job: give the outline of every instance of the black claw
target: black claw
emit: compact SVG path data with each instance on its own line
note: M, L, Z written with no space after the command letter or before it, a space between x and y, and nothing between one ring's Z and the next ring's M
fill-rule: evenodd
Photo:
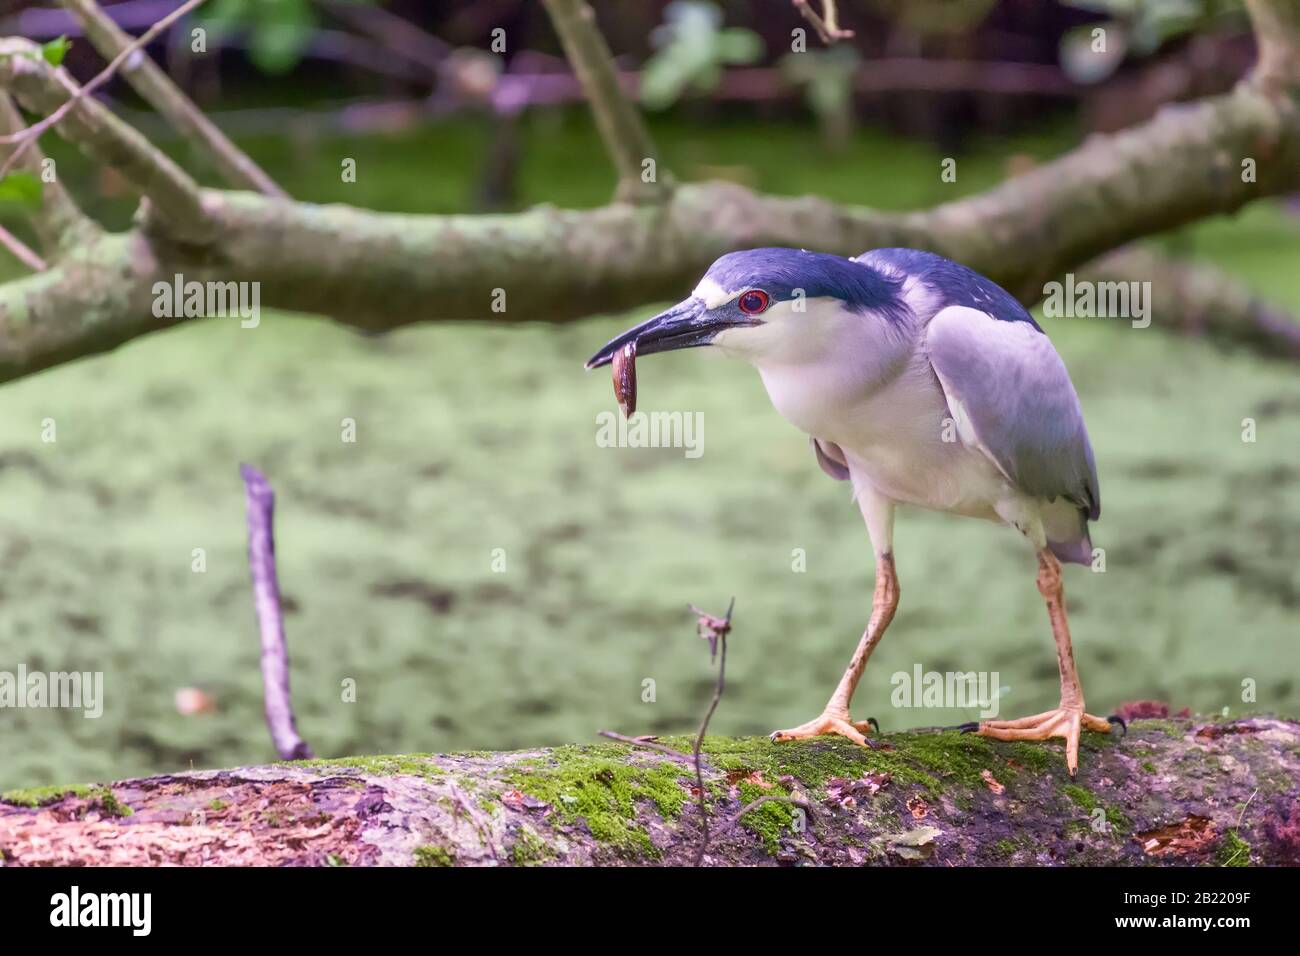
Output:
M1117 714L1113 714L1106 718L1108 722L1118 723L1122 731L1123 736L1127 736L1127 724L1125 720Z
M942 728L946 730L958 731L964 733L973 733L978 732L980 726L980 722L968 722L955 726Z
M878 721L873 717L869 717L866 722L872 727L874 733L878 735L881 733Z

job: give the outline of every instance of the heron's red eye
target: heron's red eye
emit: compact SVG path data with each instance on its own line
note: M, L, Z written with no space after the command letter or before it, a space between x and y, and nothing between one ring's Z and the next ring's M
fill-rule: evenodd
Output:
M739 297L738 302L739 307L742 312L749 315L755 315L765 311L769 303L769 295L762 290L754 289L745 292Z

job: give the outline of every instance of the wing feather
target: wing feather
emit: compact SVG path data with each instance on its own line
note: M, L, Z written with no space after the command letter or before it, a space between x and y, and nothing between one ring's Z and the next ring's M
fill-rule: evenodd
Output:
M1053 500L1062 496L1095 520L1100 516L1100 498L1094 458L1077 395L1064 364L1045 334L1030 323L998 321L986 312L963 306L951 306L936 313L925 333L929 356L963 440L972 440L987 454L1014 485L1032 496Z

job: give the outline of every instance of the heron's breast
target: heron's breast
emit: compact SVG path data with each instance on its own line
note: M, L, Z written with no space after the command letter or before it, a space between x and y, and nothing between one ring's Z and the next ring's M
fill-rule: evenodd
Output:
M1006 494L1006 481L985 454L961 441L939 385L928 368L918 362L870 392L850 376L836 374L834 367L823 367L814 375L805 369L759 368L773 405L785 419L807 434L836 443L848 454L851 469L866 478L881 492L899 501L931 509L983 517L995 517L991 503Z

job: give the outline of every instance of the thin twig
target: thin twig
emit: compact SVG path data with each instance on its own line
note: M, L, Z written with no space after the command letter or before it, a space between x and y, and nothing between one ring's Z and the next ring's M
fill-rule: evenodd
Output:
M803 810L811 817L814 812L812 805L805 799L798 797L783 795L766 795L756 799L739 810L732 821L738 823L743 816L762 805L771 802L780 802L792 805Z
M281 758L285 760L311 759L313 751L298 733L290 693L289 666L276 568L273 531L274 493L268 481L257 469L245 464L240 468L246 489L250 571L261 638L261 665L264 688L265 715L273 742Z
M122 69L123 78L184 137L209 152L217 170L228 183L236 188L250 189L275 198L287 198L287 194L252 159L236 146L142 50L137 58ZM132 40L94 0L62 0L63 4L80 22L89 40L106 59L120 56L131 47Z
M702 831L702 838L695 865L702 866L710 840L706 794L703 777L701 759L702 744L710 721L725 690L726 639L731 627L731 621L735 600L733 595L725 616L720 619L701 611L693 605L688 606L699 618L698 624L700 636L710 642L711 651L718 651L719 670L713 697L696 736L693 753L699 797Z
M800 13L815 29L824 43L830 45L841 39L854 37L854 31L839 28L836 0L820 0L822 11L821 16L814 10L808 0L793 0L793 4Z
M686 754L668 747L645 740L623 735L610 731L599 731L598 736L618 741L631 746L653 750L679 760L690 763L692 758Z
M18 148L13 152L0 170L0 179L10 171L24 151L49 129L55 125L83 99L113 76L124 62L134 53L149 43L176 21L201 5L206 0L188 0L182 6L160 20L139 37L120 51L101 72L84 85L74 91L62 105L48 116L24 130L0 137L0 144L18 144Z
M1243 821L1246 810L1259 791L1257 787L1245 803L1244 803L1235 828L1239 829Z
M1246 810L1259 791L1257 787L1243 805L1236 824L1233 829L1237 833L1239 845L1237 849L1221 866L1226 867L1231 866L1243 851L1248 851L1249 847L1240 838L1239 832Z
M4 227L0 224L0 243L20 261L34 271L41 272L46 270L46 264L41 257Z

